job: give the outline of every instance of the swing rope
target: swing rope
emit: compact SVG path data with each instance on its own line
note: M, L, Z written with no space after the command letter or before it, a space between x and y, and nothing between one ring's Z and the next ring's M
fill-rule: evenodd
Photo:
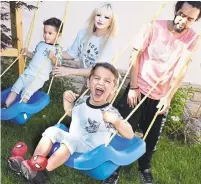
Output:
M30 88L31 90L32 85L34 82L38 77L41 73L42 71L46 66L48 64L49 58L47 58L41 68L37 73L34 79L31 83L26 90L19 103L21 103L23 101L24 97L27 93ZM59 29L54 42L53 47L54 47L57 41L61 28L63 24L62 21L59 28ZM67 1L66 8L67 10L68 4L68 3ZM63 19L64 19L66 15L67 14L65 14ZM67 11L64 12L66 13Z
M139 103L131 112L124 121L127 122L128 120L140 106L146 99L155 88L161 81L165 75L174 65L174 63L173 63L163 75L161 76L155 84L150 90L147 94ZM195 51L198 44L201 39L201 38L200 36L196 43L193 50L189 56L185 61L183 67L181 68L177 77L179 77L182 73L184 69L187 65L189 61L190 61L192 56ZM159 113L159 112L162 108L161 106L156 113L151 123L146 132L144 138L143 136L143 140L145 140L153 124ZM110 138L105 145L106 146L108 145L118 132L116 131Z
M117 57L118 59L128 47L132 42L131 43L132 39L115 57L113 61L114 66L115 65L117 61ZM113 103L115 100L115 99L117 96L120 90L123 85L124 81L125 81L127 76L125 75L119 88L118 89L116 94L112 102L113 105ZM65 112L65 113L60 119L57 124L61 123L61 122L65 117L72 109L71 107L70 109ZM162 6L161 5L159 9L156 13L157 16L162 10L167 3L165 2ZM86 91L77 99L81 99L84 95L83 94L85 94L90 90L88 89L84 90ZM154 16L153 19L154 21L156 18L156 16ZM127 72L128 74L126 75L128 75L130 70L128 70ZM153 24L153 21L152 22Z
M128 75L129 74L134 62L134 60L133 60L128 69L118 89L111 103L112 104L113 104L121 89ZM161 12L164 8L167 3L168 2L164 2L160 7L153 17L151 23L151 25L149 29L150 30L151 30L156 19ZM106 141L105 146L106 147L108 146L111 141L115 136L118 132L116 129L115 133L113 133L111 137L108 137L110 138ZM145 39L149 38L148 37L149 31L148 31L146 35L146 38ZM125 119L124 122L127 123L128 119ZM141 49L143 46L144 45L141 45ZM139 52L139 50L137 54L138 56ZM154 88L156 87L155 85ZM143 104L143 101L142 102Z
M73 108L69 108L65 113L60 119L57 124L60 124L61 122L67 115L72 109ZM84 97L84 96L88 91L88 90L89 89L85 90L83 94L78 98L80 99Z
M67 1L67 4L65 12L65 16L62 22L63 26L64 24L66 20L67 15L66 17L68 11L69 1ZM51 79L48 90L47 94L49 95L52 85L54 79L54 75ZM56 61L56 65L54 66L57 66L58 62L58 58ZM63 32L65 31L62 31L61 37L62 38ZM61 41L60 42L59 43L59 47L61 43ZM60 40L63 40L61 38Z
M22 53L20 53L20 55L9 65L11 66L8 66L4 72L0 75L0 78L11 68L22 55ZM29 36L27 36L26 42L25 43L25 48L27 43L28 45L30 43L31 35ZM33 27L31 23L28 35L31 34L32 34L32 31ZM36 13L38 9L38 7L39 1L37 4L37 7L34 12L35 12L34 14L34 17ZM34 18L33 16L32 22L35 21L35 16Z
M160 7L155 14L152 19L152 22L155 22L156 19L160 13L164 8L167 3L166 0ZM118 59L122 53L133 43L133 39L131 39L121 52L118 54L117 53L117 57ZM115 65L117 61L117 59L116 59L114 63Z
M115 56L112 63L115 65L118 57L120 57L127 48L128 47L128 43L122 50L120 53ZM61 121L66 117L64 116L68 116L66 115L73 109L71 108L69 109L65 112L65 113L60 119L57 124L61 123ZM86 89L83 93L78 99L84 98L83 97L89 90L90 89Z
M179 78L182 74L183 71L188 64L190 62L194 52L195 52L196 49L198 45L201 40L201 36L200 35L199 37L193 49L193 50L187 58L184 63L184 64L180 70L178 75L177 78ZM147 130L143 138L143 140L145 140L149 132L155 121L155 120L159 114L159 112L162 108L162 106L160 107L159 108L154 117ZM174 84L173 87L174 89ZM171 92L171 87L170 90ZM201 33L199 34L201 35Z
M120 53L121 54L116 54L118 55L114 57L113 62L112 62L115 66L117 59L117 57L120 57L122 53L123 55L123 52L121 52L127 50L124 48L128 48L127 47L126 45L122 50ZM73 109L71 108L70 107L60 119L57 124L60 124L61 122L65 117L66 115L67 117L68 113ZM78 99L79 99L83 98L85 94L90 90L88 89L86 89L83 93Z
M131 64L128 69L119 87L111 103L112 105L116 99L116 98L118 95L127 77L130 72L131 68L132 68L133 64ZM153 17L151 22L151 26L150 30L151 29L156 19L161 12L164 8L167 3L168 2L164 2L157 11ZM127 48L133 41L132 39L126 47ZM148 37L148 34L147 35Z
M32 20L31 25L29 29L29 30L26 41L25 45L27 45L27 51L28 49L29 48L32 36L34 26L36 17L37 14L40 1L38 1L36 5L36 8L34 12L34 16ZM27 61L27 57L25 57L24 64L24 69L25 69Z

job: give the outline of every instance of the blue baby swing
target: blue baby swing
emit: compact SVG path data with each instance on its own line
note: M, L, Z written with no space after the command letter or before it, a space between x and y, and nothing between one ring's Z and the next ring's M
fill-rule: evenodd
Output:
M105 145L101 145L98 147L86 153L74 153L70 158L64 165L68 167L76 169L80 171L97 180L103 180L107 178L120 166L124 165L128 165L135 161L136 160L144 154L146 148L144 140L141 139L137 137L135 137L131 140L126 139L117 135L116 135L109 145L106 148ZM55 143L51 150L50 155L51 155L60 147L60 143ZM68 132L68 128L63 124L58 124L54 126L56 126L61 129Z
M50 97L49 95L51 86L54 78L52 78L50 84L48 91L48 93L44 93L44 92L38 90L38 91L34 93L30 99L27 104L21 101L23 100L20 98L21 94L21 92L11 106L7 109L1 108L1 120L9 120L14 123L17 124L25 124L32 115L39 112L44 108L50 103ZM34 14L28 36L29 34L28 42L24 45L27 45L27 49L29 47L31 36L31 32L32 34L35 19L37 10L38 10L39 1L38 0ZM1 92L1 104L5 103L6 100L11 90L11 87ZM10 68L22 55L21 53L15 60L1 75L1 78ZM60 30L62 25L66 18L67 10L67 6L66 8L63 21L60 27L58 32L58 34ZM38 74L40 74L42 70L45 66L43 66L35 78L37 78ZM57 40L58 36L57 34L56 40ZM26 57L25 59L25 64L26 62ZM48 60L44 63L46 64ZM30 85L28 88L32 85L30 83ZM55 45L56 41L55 41L54 45Z
M14 102L9 108L5 109L1 108L1 120L9 120L14 123L17 124L25 124L32 115L39 112L49 104L50 100L50 99L49 95L41 91L38 91L34 93L34 94L30 99L27 104L23 102L20 103L21 97L20 99L21 92L18 96ZM1 104L4 103L8 96L10 92L11 88L8 88L1 92Z

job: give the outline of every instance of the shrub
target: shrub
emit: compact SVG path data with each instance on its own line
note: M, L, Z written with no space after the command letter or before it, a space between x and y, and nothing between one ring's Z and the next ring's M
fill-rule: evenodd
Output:
M187 103L187 100L189 100L193 97L194 91L194 89L190 86L184 86L186 87L179 88L175 94L171 102L171 105L169 111L164 129L164 131L169 137L173 137L176 138L184 135L184 124L182 121L182 116Z

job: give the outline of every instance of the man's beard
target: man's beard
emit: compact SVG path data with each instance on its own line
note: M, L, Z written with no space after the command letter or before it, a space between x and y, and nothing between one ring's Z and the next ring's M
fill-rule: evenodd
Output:
M184 23L181 27L180 25L182 24L176 23L175 22L176 17L175 15L173 22L173 28L175 32L179 33L183 32L186 28L186 26Z

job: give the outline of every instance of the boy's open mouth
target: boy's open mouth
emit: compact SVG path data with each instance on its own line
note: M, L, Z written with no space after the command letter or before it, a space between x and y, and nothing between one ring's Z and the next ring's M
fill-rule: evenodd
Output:
M104 89L103 89L99 87L95 88L95 95L100 96L104 93Z

